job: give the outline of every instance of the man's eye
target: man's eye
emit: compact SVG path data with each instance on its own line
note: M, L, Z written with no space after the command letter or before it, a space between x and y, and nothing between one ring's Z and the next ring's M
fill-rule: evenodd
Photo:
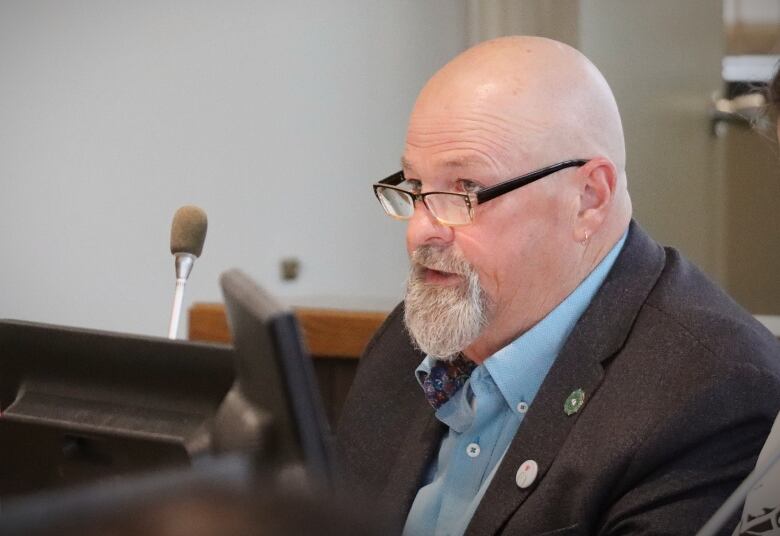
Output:
M406 179L398 186L407 190L418 193L421 191L422 187L420 181L413 179Z
M475 193L482 189L482 186L472 180L464 179L460 179L457 183L457 189L463 191L467 193Z

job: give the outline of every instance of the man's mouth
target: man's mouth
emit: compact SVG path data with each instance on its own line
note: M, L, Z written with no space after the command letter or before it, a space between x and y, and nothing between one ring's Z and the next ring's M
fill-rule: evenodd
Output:
M423 281L428 284L445 285L451 285L460 283L464 277L460 274L438 270L421 266L421 273Z

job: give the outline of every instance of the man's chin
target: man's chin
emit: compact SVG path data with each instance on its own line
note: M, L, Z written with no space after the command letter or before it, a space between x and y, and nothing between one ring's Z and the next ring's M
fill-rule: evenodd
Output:
M481 329L478 321L462 322L463 318L459 315L452 315L452 308L426 309L421 310L414 306L407 303L404 321L406 328L414 345L424 353L443 361L449 361L453 359L472 343L478 336Z

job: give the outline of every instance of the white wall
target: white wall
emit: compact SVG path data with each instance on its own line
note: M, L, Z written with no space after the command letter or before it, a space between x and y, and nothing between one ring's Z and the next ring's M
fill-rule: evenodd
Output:
M465 46L465 4L449 0L405 1L354 0L304 1L70 1L0 2L0 318L15 318L159 335L166 333L173 288L173 264L168 249L170 221L176 207L190 202L205 207L211 221L205 248L189 282L186 303L220 300L217 275L228 267L239 267L291 302L350 307L389 308L400 296L406 269L402 226L382 216L369 184L398 168L407 116L417 92L428 76ZM280 281L278 263L285 256L298 256L303 264L299 280L289 283Z

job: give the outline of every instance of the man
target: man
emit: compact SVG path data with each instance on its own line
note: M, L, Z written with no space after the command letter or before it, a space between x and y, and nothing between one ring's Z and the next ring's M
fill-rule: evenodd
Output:
M780 405L780 350L774 338L675 251L659 247L631 220L622 129L616 104L606 81L588 60L567 45L540 38L516 37L488 41L461 54L438 72L422 90L410 118L401 172L374 186L377 196L388 215L408 220L407 245L412 267L404 304L394 311L367 349L343 412L338 437L348 484L376 495L379 506L393 509L407 534L692 534L749 471Z

